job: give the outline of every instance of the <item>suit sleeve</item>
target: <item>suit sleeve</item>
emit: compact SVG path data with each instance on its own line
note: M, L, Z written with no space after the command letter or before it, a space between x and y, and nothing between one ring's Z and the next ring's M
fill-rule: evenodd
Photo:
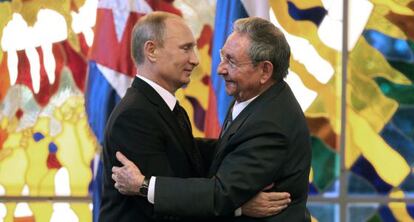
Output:
M238 132L229 140L225 150L231 150L223 160L216 174L211 178L198 178L184 179L165 177L157 177L155 189L155 204L154 209L157 214L183 216L233 216L234 210L250 199L266 186L272 183L277 177L277 173L282 170L281 167L287 156L287 140L275 124L268 122L256 122L256 124L251 124Z

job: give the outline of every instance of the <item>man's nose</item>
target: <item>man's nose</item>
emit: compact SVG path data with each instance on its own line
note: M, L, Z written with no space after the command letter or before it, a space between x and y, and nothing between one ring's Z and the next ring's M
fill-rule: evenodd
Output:
M197 66L199 64L199 60L195 52L195 50L192 50L192 53L190 54L190 58L189 62L195 66Z
M217 72L219 75L223 75L223 76L228 74L228 69L227 71L226 63L222 61L221 60L217 68Z

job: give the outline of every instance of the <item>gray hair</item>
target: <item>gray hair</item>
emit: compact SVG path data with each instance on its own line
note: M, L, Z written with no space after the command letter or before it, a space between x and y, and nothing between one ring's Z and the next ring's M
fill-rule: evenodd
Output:
M251 43L248 53L253 65L257 65L260 61L270 61L273 65L274 69L273 70L272 78L279 81L283 79L288 73L290 54L290 48L282 32L269 21L256 17L245 18L236 20L233 26L234 33L235 32L248 35Z
M178 16L170 13L157 11L158 12L153 12L142 17L139 20L134 27L132 32L131 49L131 54L135 63L138 65L143 63L145 61L144 56L144 48L145 42L150 40L155 41L162 48L164 43L165 27L166 27L165 22L167 18L181 18Z

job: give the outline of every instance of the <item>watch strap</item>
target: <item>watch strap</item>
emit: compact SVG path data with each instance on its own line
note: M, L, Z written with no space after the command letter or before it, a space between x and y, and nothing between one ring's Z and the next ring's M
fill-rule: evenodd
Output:
M146 197L147 197L148 193L149 184L150 180L151 177L149 176L145 176L143 181L138 191L139 195Z

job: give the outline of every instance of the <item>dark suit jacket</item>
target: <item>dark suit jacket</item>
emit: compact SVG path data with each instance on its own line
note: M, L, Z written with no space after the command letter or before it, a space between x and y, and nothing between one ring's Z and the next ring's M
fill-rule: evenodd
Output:
M153 205L148 202L146 198L138 196L129 196L121 195L114 187L114 182L111 177L111 167L122 165L116 160L115 151L120 151L138 166L144 175L186 177L205 176L194 167L194 160L189 157L189 149L195 149L195 144L192 135L180 128L174 115L165 102L153 88L141 79L135 78L131 86L127 91L125 96L115 108L112 113L107 124L105 132L105 142L103 152L104 169L103 184L103 192L99 220L111 222L150 221L164 219L153 215Z
M224 222L233 219L237 221L310 221L310 217L306 209L306 205L308 189L308 181L311 159L310 136L303 112L288 85L283 81L273 85L248 105L233 122L217 144L217 152L210 169L210 178L196 178L186 179L166 177L157 177L155 192L155 211L162 214L188 216L196 215L205 216L219 216L232 215L234 210L250 199L265 187L274 182L275 186L272 191L285 191L290 193L292 201L286 210L275 216L260 219L256 219L243 216L230 218L222 218ZM215 217L214 222L220 219Z

